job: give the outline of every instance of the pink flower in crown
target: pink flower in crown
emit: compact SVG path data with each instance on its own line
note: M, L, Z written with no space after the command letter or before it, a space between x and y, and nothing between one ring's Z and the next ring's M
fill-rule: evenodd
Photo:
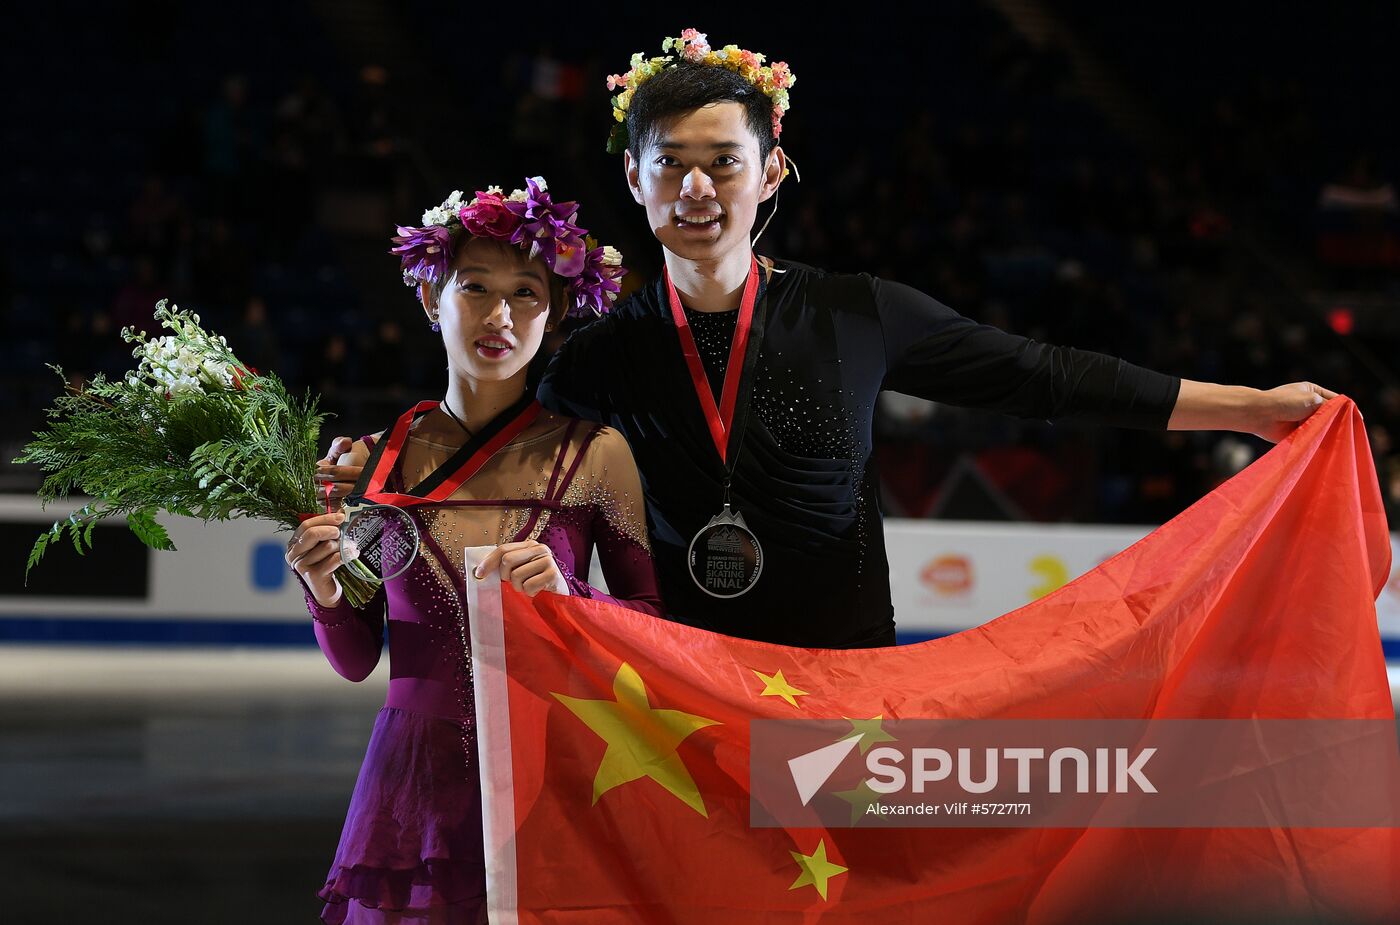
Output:
M626 88L629 78L627 74L621 75L609 75L607 78L607 86L610 91L614 91L620 88Z
M421 282L433 282L443 277L451 260L451 237L448 228L437 225L432 225L420 228L397 226L398 234L392 240L395 245L389 253L399 256L405 283L412 285Z
M793 75L788 64L782 60L772 65L772 78L774 87L778 89L786 89L791 87Z
M739 59L741 68L748 69L757 69L761 64L760 60L756 54L749 50L741 50Z
M682 31L681 38L685 44L680 51L683 58L690 61L697 62L702 61L707 53L711 50L705 34L691 28Z
M506 203L499 194L478 191L474 202L462 208L459 213L459 217L466 231L474 236L509 242L515 234L520 224L520 218L506 207Z

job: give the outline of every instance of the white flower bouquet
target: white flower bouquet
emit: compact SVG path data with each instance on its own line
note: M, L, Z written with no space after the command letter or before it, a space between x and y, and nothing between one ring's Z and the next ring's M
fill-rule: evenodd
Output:
M155 518L161 512L210 521L249 517L273 521L284 529L294 529L301 520L321 509L315 475L322 416L311 394L296 399L274 374L257 372L239 361L224 339L201 328L198 316L160 302L154 315L168 334L152 338L128 328L121 335L134 346L137 367L117 382L99 375L82 387L69 387L48 411L49 429L37 433L15 462L35 463L47 474L38 493L44 505L78 491L94 499L38 537L29 556L26 574L39 562L48 547L67 535L80 555L91 548L94 525L111 516L123 516L135 536L154 549L174 549L168 534ZM342 568L337 576L349 603L360 607L376 590L372 580Z

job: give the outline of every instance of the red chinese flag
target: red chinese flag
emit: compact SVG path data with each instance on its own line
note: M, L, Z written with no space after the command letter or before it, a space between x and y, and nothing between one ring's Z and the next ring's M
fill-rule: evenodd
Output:
M1332 400L1264 457L1143 540L1068 585L1012 613L953 636L898 648L848 651L798 649L730 638L590 601L543 593L532 600L491 583L478 584L472 622L492 922L839 923L1022 923L1142 920L1187 909L1245 918L1286 913L1345 921L1393 921L1400 904L1400 828L1164 828L757 828L749 826L750 722L756 719L848 718L878 733L878 718L1205 718L1390 719L1394 716L1373 605L1389 571L1390 545L1364 426L1350 400Z

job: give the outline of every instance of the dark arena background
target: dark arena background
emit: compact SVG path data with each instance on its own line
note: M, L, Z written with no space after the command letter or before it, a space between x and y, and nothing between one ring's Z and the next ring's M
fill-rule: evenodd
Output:
M781 142L800 168L757 250L833 270L862 271L915 286L966 315L1039 340L1097 350L1186 378L1263 387L1307 379L1354 398L1364 416L1391 525L1400 520L1400 4L1111 3L1106 0L936 0L930 4L693 6L258 0L239 3L21 4L0 13L3 100L0 400L0 858L5 922L311 923L386 673L351 686L324 664L281 559L280 539L216 542L169 569L121 530L102 530L85 560L58 547L22 586L25 557L36 533L68 509L38 510L36 469L12 463L61 386L49 363L75 381L129 367L122 326L146 327L159 298L194 309L251 364L322 395L329 435L376 432L412 402L440 395L444 357L386 250L395 228L447 194L544 174L561 198L583 200L590 228L627 254L631 286L660 272L659 251L605 144L611 120L604 77L688 26L790 62L798 78ZM996 536L1110 537L1083 555L1054 550L1009 584L1054 587L1186 507L1268 449L1262 440L1233 433L1159 433L1023 421L886 394L875 423L884 512L913 537L951 525ZM909 565L908 605L895 581L901 628L911 640L975 624L1025 601L960 609L969 558L928 554ZM1381 601L1385 654L1400 665L1400 582L1393 578Z

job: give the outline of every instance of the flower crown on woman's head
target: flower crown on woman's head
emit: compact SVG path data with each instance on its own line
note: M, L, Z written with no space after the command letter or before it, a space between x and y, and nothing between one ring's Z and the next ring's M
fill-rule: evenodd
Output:
M506 197L499 186L478 192L470 202L462 202L462 191L453 191L441 205L425 210L421 227L398 226L390 253L400 257L405 285L433 284L445 278L454 256L454 231L464 230L467 234L528 248L530 259L542 255L552 272L568 280L566 290L570 301L568 315L599 315L608 311L620 292L619 280L625 273L621 253L611 246L600 246L575 222L579 205L575 202L553 203L543 177L527 178L525 190L517 189Z
M608 90L621 90L612 100L614 118L618 124L613 127L608 143L608 153L618 154L626 149L628 141L625 119L633 97L638 87L667 68L676 66L682 61L725 68L738 74L769 97L773 104L772 132L775 139L781 135L781 119L790 107L788 92L795 82L795 77L786 62L777 62L770 66L764 66L765 56L733 45L712 49L705 34L693 29L684 29L680 36L663 40L662 51L676 54L645 58L641 52L632 55L630 70L623 75L610 75L607 79Z

